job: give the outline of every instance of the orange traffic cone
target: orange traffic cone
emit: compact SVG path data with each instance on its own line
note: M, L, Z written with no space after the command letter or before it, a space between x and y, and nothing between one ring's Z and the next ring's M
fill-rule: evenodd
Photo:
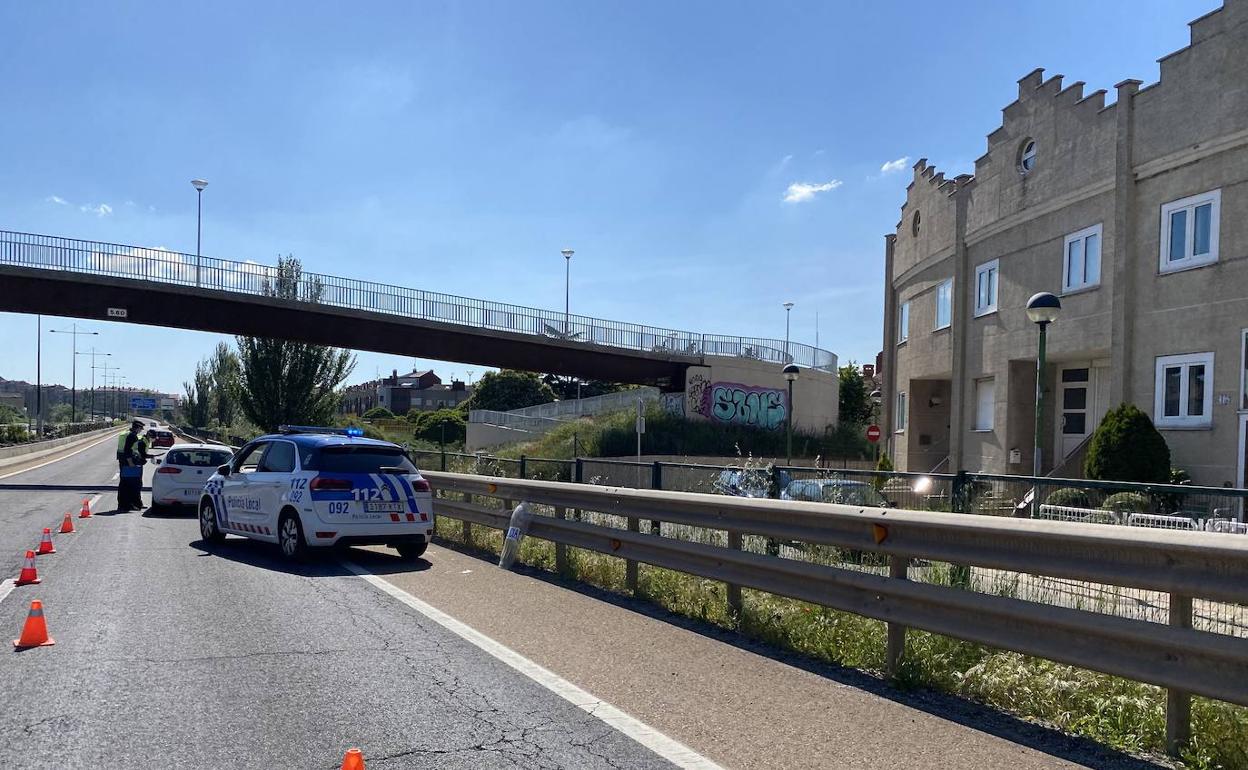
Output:
M60 534L68 534L75 532L71 514L67 512L64 517L59 533Z
M79 518L87 518L91 516L90 505L88 499L84 499L83 501L81 510L79 514Z
M41 601L36 599L32 601L30 610L19 639L13 641L14 646L17 650L41 646L49 646L55 644L54 640L49 636L44 618L43 609Z
M351 748L345 754L341 768L341 770L365 770L365 765L362 753L358 748Z
M56 553L51 538L51 529L45 527L43 531L43 536L36 552L37 555L44 555Z
M40 583L41 579L37 575L37 571L35 565L35 552L32 550L27 550L25 556L25 563L15 583L16 586L21 586Z

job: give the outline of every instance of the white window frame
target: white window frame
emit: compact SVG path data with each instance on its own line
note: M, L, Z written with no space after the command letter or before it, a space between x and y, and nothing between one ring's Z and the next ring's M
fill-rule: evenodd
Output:
M907 342L909 335L910 305L910 300L900 304L898 318L897 345Z
M1215 356L1213 352L1206 352L1156 357L1155 369L1154 423L1158 429L1197 429L1211 427L1214 389L1214 366ZM1188 389L1189 379L1187 372L1189 367L1198 364L1205 365L1205 377L1202 407L1202 414L1195 416L1189 416L1185 413L1189 395ZM1181 411L1179 416L1165 416L1165 369L1181 366L1179 402Z
M908 394L904 391L897 392L896 407L896 414L894 420L896 433L904 433L908 424Z
M1063 293L1069 293L1099 287L1103 252L1103 222L1092 226L1066 236L1063 243L1062 257L1063 265ZM1091 236L1096 236L1098 249L1097 258L1097 271L1095 276L1085 281L1083 276L1079 276L1077 281L1073 281L1070 272L1070 247L1072 243L1080 242L1083 255L1084 274L1087 274L1087 257L1086 242Z
M1163 274L1195 268L1218 262L1219 243L1221 190L1216 189L1161 205L1160 221L1159 272ZM1193 255L1195 232L1195 208L1211 203L1209 253L1198 256ZM1170 236L1171 214L1181 210L1187 210L1187 221L1184 257L1176 260L1170 259Z
M1000 274L999 259L995 259L977 266L975 272L975 318L997 312L999 297L999 280ZM990 305L980 305L980 279L981 275L992 270L991 280L992 284L992 301Z
M1032 138L1026 138L1020 148L1018 166L1020 173L1025 175L1034 170L1038 153L1038 143Z
M995 377L988 377L974 380L975 410L974 415L973 432L992 432L995 427ZM990 384L993 390L993 398L989 405L986 425L981 419L981 405L980 389L986 384Z
M934 330L942 330L950 327L952 316L953 292L953 279L949 278L937 285L935 295L935 307ZM948 310L948 317L942 325L940 316L942 297L942 291L946 293Z

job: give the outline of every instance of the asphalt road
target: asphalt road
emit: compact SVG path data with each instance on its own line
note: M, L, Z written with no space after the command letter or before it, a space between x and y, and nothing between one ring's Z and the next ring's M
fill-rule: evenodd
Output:
M0 648L0 764L7 768L144 767L337 768L347 747L360 746L370 768L660 768L673 766L648 749L371 585L329 558L298 567L284 563L272 546L231 538L219 547L200 543L195 518L112 513L115 496L106 494L76 534L55 536L57 554L37 559L42 585L17 588L0 602L0 628L6 640L18 636L32 598L41 598L55 646L17 652ZM41 531L81 504L81 493L0 491L0 576L15 576L22 552L36 542ZM105 483L115 474L112 439L65 459L0 482L58 484ZM361 553L356 560L376 575L411 570L393 556Z

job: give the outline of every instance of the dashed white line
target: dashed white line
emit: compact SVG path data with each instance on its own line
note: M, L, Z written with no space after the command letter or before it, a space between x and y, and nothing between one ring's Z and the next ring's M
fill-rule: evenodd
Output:
M613 728L684 770L722 770L721 766L690 748L634 718L511 649L351 562L343 561L345 567L375 587L425 616Z
M2 603L15 588L15 579L11 578L0 581L0 603Z

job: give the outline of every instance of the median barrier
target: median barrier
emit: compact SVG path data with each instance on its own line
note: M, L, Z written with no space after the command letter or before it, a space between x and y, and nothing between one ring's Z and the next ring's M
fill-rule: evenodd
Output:
M119 431L119 427L110 427L99 430L60 438L9 446L0 447L0 468L51 454L68 446L88 442Z

